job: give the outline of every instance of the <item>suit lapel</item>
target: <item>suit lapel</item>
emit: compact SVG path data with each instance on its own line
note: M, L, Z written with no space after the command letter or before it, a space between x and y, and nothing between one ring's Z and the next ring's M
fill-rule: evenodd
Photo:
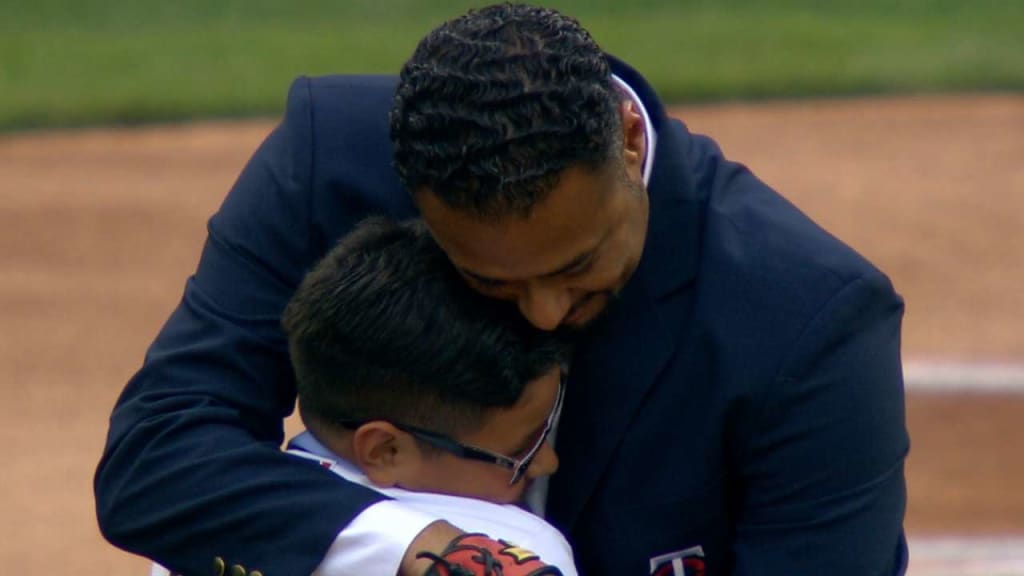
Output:
M574 358L569 378L566 401L558 431L557 442L562 469L569 472L557 474L551 479L551 495L548 501L548 517L563 530L569 531L588 499L649 388L671 355L674 347L670 335L660 322L655 305L646 293L647 285L636 277L624 290L619 301L609 309L608 314L585 340Z
M674 353L673 327L666 325L659 307L660 301L688 285L694 280L699 256L699 239L704 201L696 192L687 164L687 151L691 136L681 124L662 117L655 118L658 127L658 146L649 187L650 215L643 257L635 274L606 315L584 338L572 363L563 413L557 436L560 470L551 480L547 509L547 517L565 532L569 532L592 495L622 438L640 409L645 396ZM656 100L651 105L644 101L648 109L661 110Z

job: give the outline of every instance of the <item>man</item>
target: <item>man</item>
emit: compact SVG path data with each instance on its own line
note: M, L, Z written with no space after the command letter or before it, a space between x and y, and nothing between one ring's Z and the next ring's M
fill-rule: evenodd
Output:
M371 545L384 557L402 556L404 574L419 569L407 561L421 550L439 551L458 533L362 489L298 467L275 452L294 395L277 317L304 272L341 235L369 213L407 217L419 210L442 247L473 289L514 303L535 327L580 330L557 440L561 465L546 494L546 516L570 538L581 573L892 574L905 570L903 460L909 445L904 425L899 343L902 303L883 274L810 221L741 166L725 159L712 141L671 120L642 76L604 54L575 21L548 10L499 5L471 13L432 30L403 69L397 89L393 78L335 77L295 82L284 121L258 150L211 224L198 274L115 409L106 452L96 476L100 525L111 541L187 571L202 571L211 558L272 573L302 573ZM385 118L392 93L391 150ZM388 164L392 154L410 198Z

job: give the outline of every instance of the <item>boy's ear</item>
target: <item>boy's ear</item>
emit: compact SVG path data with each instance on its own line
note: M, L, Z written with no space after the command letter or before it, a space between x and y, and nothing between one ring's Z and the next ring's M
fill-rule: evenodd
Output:
M421 452L413 437L385 421L371 421L359 427L354 433L352 444L355 462L364 472L374 485L386 488L393 487L415 473L421 457Z

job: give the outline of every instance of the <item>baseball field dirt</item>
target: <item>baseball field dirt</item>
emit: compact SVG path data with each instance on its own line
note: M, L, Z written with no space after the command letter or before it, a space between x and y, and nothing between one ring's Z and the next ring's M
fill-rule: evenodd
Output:
M122 386L140 363L146 347L178 300L205 237L205 224L255 146L272 127L273 121L240 122L0 135L0 417L0 439L10 452L0 472L0 559L11 574L32 574L54 569L84 576L144 574L147 562L109 547L100 537L94 517L91 476L103 444L109 412ZM886 270L907 302L903 351L906 360L1024 363L1024 102L1021 95L923 97L697 106L675 110L695 131L713 134L728 156L743 161L802 209ZM911 535L1024 533L1024 460L1024 393L910 392L907 421L914 443L908 463L909 507L906 527Z

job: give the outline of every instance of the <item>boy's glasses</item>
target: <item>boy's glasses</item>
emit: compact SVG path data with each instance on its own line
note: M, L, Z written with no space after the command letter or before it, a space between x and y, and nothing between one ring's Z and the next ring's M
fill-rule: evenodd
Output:
M560 416L564 397L564 376L559 382L555 403L542 431L537 440L521 458L514 458L481 448L461 443L445 435L411 426L390 422L397 428L427 443L461 458L496 464L513 471L509 486L515 485L523 476L549 436ZM356 428L369 421L338 420L339 424L349 428Z

